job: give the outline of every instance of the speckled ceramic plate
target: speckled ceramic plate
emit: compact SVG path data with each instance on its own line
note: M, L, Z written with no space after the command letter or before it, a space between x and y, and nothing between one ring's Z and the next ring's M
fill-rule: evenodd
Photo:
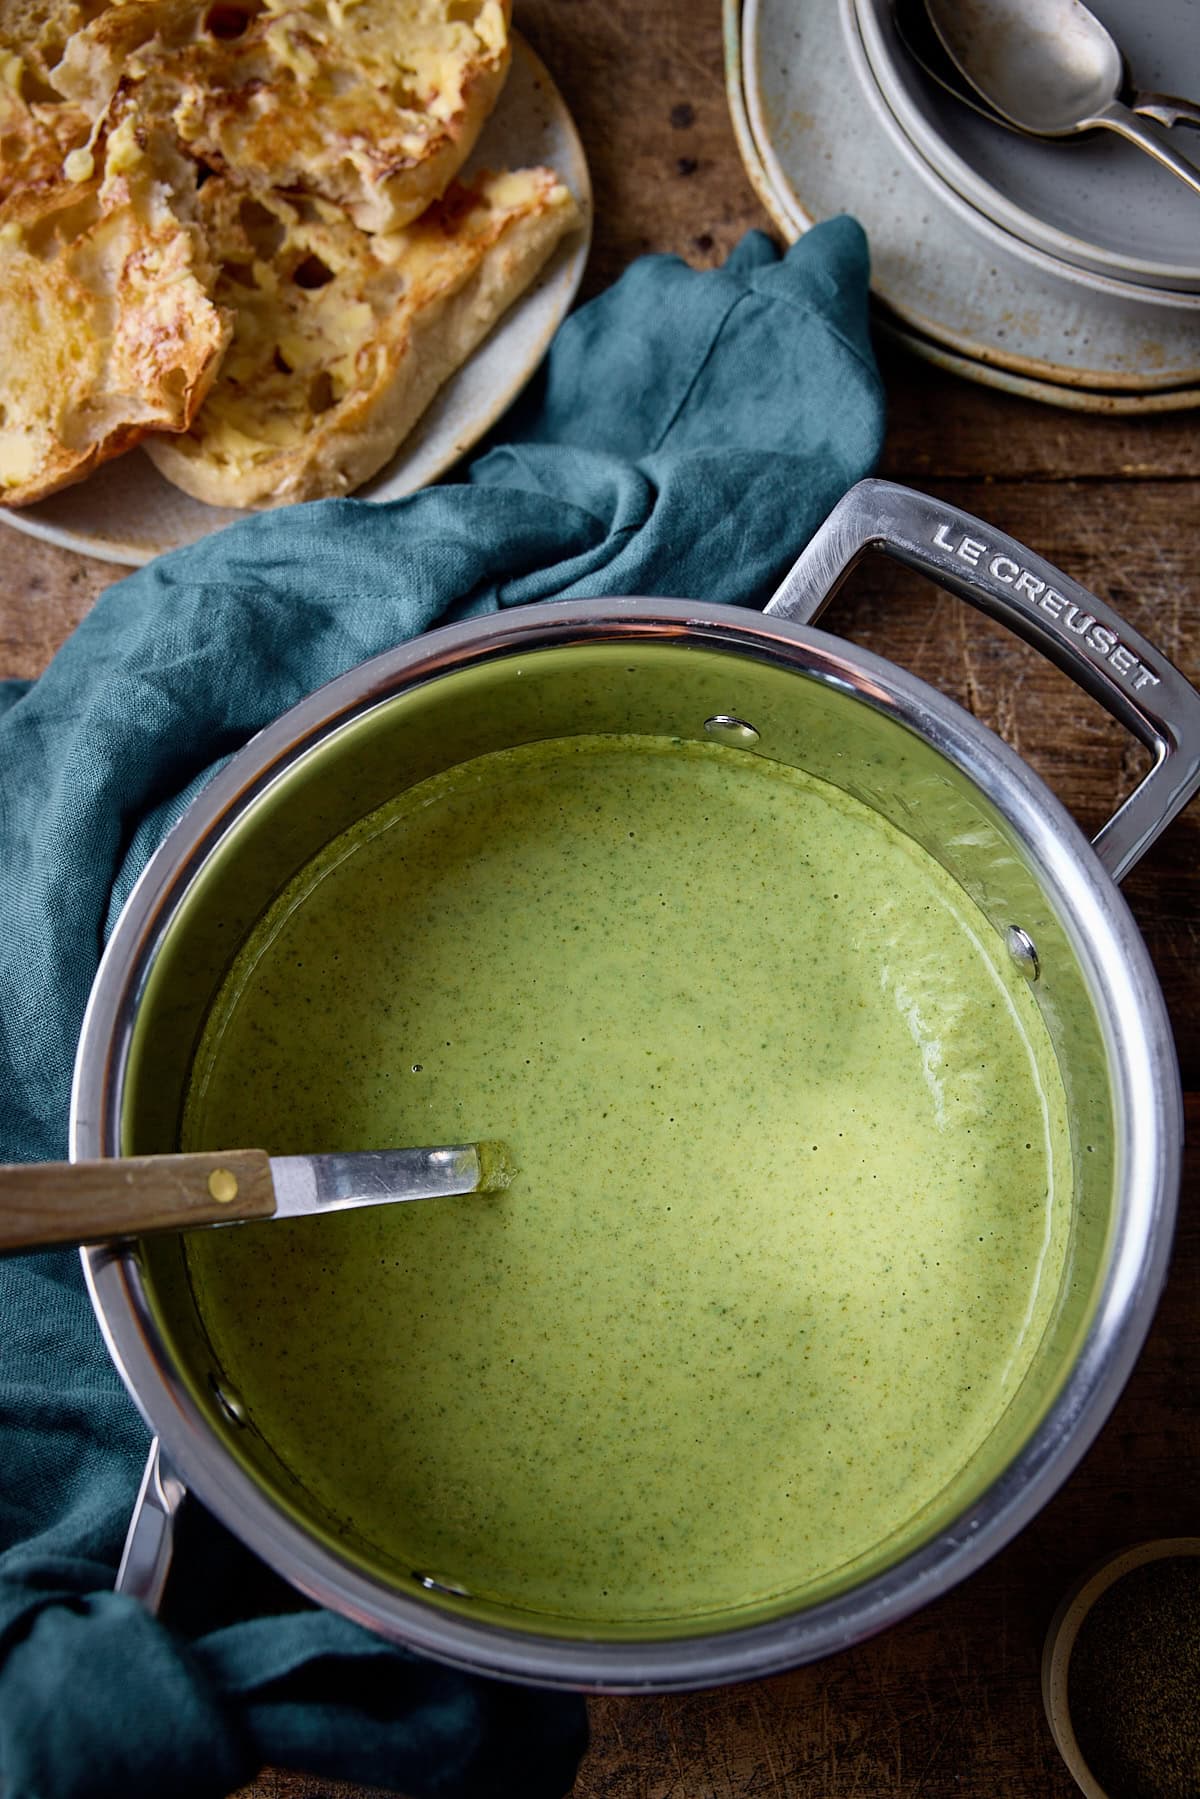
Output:
M512 67L500 100L468 166L514 167L545 164L555 168L581 203L588 225L564 240L534 286L521 296L463 368L447 381L390 464L357 492L359 497L380 501L401 497L441 477L492 426L536 370L579 288L590 242L591 190L584 150L564 100L540 60L516 34ZM33 536L119 564L138 565L248 515L242 511L206 506L169 484L137 450L105 465L85 482L21 510L0 508L0 519Z
M1025 376L968 358L920 336L887 316L883 309L877 309L875 328L877 335L902 347L930 363L962 378L1044 404L1069 410L1123 416L1145 416L1200 407L1200 388L1176 388L1128 393L1070 387Z
M876 333L926 361L970 381L1055 406L1075 410L1134 416L1200 407L1200 388L1181 388L1135 393L1106 392L1066 386L1019 375L949 350L899 323L877 300L874 307ZM741 46L742 37L741 0L724 0L726 86L735 136L750 182L782 235L793 240L812 222L798 218L771 186L750 129L742 79Z
M907 53L895 27L891 0L855 0L856 18L873 75L928 182L943 182L1012 235L1073 265L1140 284L1200 290L1200 198L1134 146L1103 130L1076 140L1044 141L1018 135L978 115L928 78ZM1200 9L1195 0L1089 0L1125 52L1138 88L1200 95ZM1200 130L1177 127L1169 133L1151 125L1180 155L1200 159Z
M1195 403L1200 383L1200 296L1141 288L1066 266L1017 242L948 189L940 198L921 180L895 142L896 125L874 82L848 0L748 0L739 17L736 0L727 0L726 19L735 120L751 177L781 230L795 236L818 219L846 210L860 218L871 240L874 292L912 347L990 383L1052 401L1070 389L1071 404L1097 410L1161 410Z

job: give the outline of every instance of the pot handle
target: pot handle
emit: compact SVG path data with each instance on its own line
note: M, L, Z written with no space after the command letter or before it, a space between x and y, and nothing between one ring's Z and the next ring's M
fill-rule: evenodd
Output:
M174 1546L175 1516L186 1494L186 1488L169 1464L156 1436L152 1441L140 1487L131 1517L113 1590L130 1595L154 1615L158 1612L170 1569Z
M947 503L874 477L853 486L822 525L765 608L766 614L804 625L817 619L847 576L868 551L880 551L922 573L1012 629L1068 674L1153 752L1154 766L1096 837L1094 847L1114 880L1121 880L1200 787L1200 696L1183 675L1108 605L1009 536Z

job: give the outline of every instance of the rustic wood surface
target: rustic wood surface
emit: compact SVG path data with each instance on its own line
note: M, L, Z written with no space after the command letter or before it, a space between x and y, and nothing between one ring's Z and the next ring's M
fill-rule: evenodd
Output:
M1038 1660L1044 1631L1061 1591L1091 1562L1141 1537L1197 1532L1200 1339L1194 1298L1200 1262L1200 1157L1192 1153L1171 1280L1146 1350L1118 1409L1078 1472L1023 1535L970 1582L904 1625L827 1663L755 1684L685 1696L594 1700L592 1745L575 1786L576 1799L966 1799L1064 1799L1075 1790L1059 1761L1041 1713ZM882 358L891 412L884 471L983 515L1110 599L1195 680L1200 682L1200 444L1196 414L1137 421L1059 413L963 382L893 353ZM741 169L724 105L719 0L518 0L517 19L559 80L581 128L596 177L596 241L586 292L598 291L644 250L676 252L698 267L716 264L747 228L768 226ZM1121 732L1036 656L918 580L883 566L862 570L828 622L948 690L1019 749L1091 830L1135 779L1141 758ZM1185 1087L1200 1091L1200 804L1168 834L1130 879L1126 891L1158 967L1178 1037ZM35 675L117 570L5 532L6 583L0 598L0 675ZM268 1770L240 1799L364 1799L363 1790Z

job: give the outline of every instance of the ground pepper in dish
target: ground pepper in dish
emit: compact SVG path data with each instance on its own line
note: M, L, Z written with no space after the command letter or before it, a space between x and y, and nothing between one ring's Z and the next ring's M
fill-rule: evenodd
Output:
M1068 1707L1076 1738L1090 1772L1111 1799L1196 1799L1200 1792L1200 1556L1170 1556L1131 1569L1103 1593L1086 1616L1072 1649L1068 1669Z

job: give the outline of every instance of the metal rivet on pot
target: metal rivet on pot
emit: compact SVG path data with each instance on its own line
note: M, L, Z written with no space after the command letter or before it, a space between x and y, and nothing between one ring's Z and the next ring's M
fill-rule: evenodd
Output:
M1006 944L1010 957L1020 970L1032 983L1040 977L1040 959L1033 941L1021 927L1009 926L1006 935Z
M730 745L748 745L758 742L760 734L755 727L745 720L733 715L718 714L710 717L704 721L704 730L711 736Z
M430 1591L443 1593L456 1597L471 1598L468 1589L446 1577L430 1575L414 1570L413 1577L421 1586Z
M248 1413L244 1403L234 1388L217 1380L214 1376L210 1375L209 1384L215 1398L222 1411L231 1422L239 1426L245 1426L248 1421Z

